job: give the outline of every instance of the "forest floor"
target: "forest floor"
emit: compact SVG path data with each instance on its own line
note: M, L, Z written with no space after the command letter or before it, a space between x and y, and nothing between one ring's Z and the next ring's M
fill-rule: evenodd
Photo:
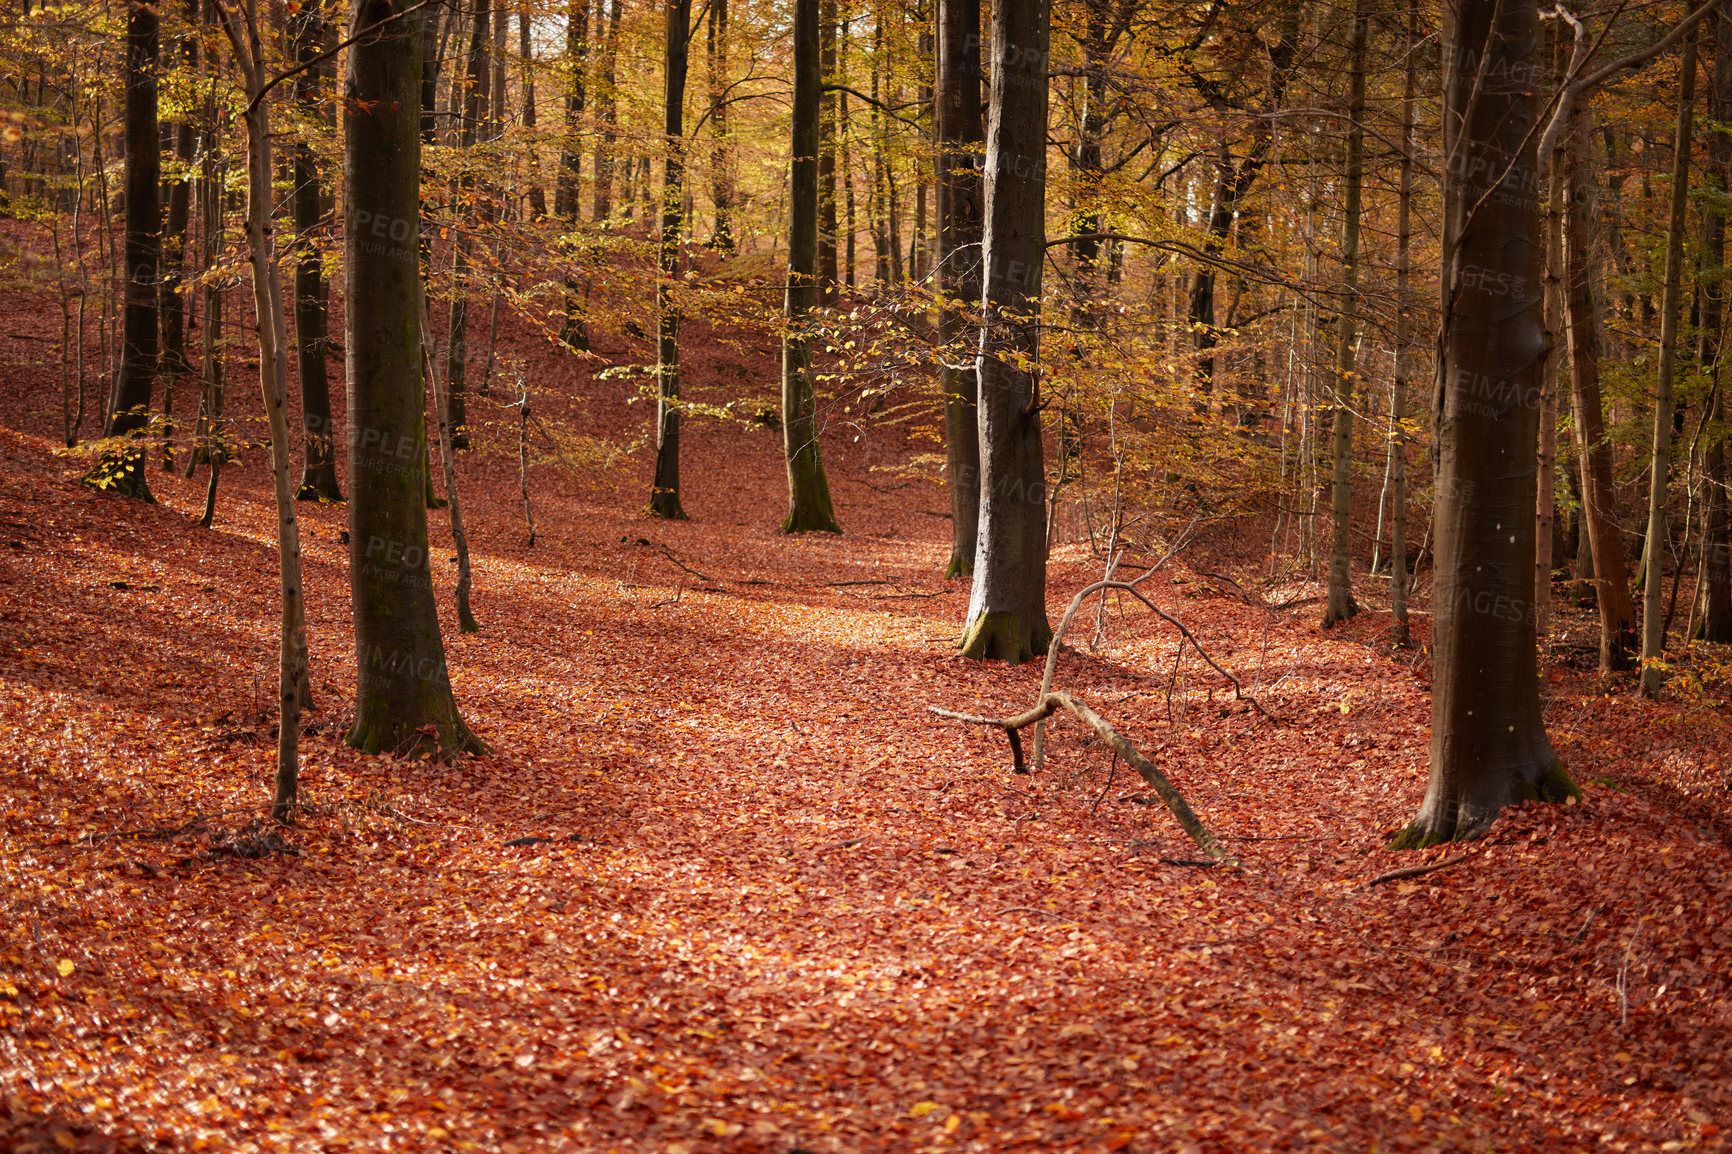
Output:
M1726 693L1708 653L1659 705L1560 661L1547 669L1547 724L1586 794L1580 804L1510 810L1459 865L1386 885L1369 879L1460 852L1390 853L1384 838L1414 815L1425 785L1428 714L1424 651L1389 651L1386 610L1325 635L1305 584L1262 585L1250 564L1229 583L1174 563L1153 592L1279 720L1253 712L1146 610L1113 605L1091 653L1092 611L1057 676L1160 764L1238 861L1210 871L1143 785L1073 724L1058 725L1043 774L1012 777L1002 734L939 721L927 705L1002 715L1034 700L1040 669L965 662L953 650L968 590L939 578L948 549L943 490L898 468L929 443L837 420L825 447L845 537L783 537L779 437L764 429L694 420L685 441L686 524L646 521L648 412L609 382L514 337L550 399L537 408L591 438L594 455L535 467L537 544L526 545L508 412L477 400L483 447L461 463L482 633L445 639L460 708L494 752L454 764L354 754L340 740L354 692L343 508L303 506L314 687L300 825L273 834L266 824L276 652L274 524L258 450L225 475L214 529L197 527L205 481L153 476L157 507L99 495L75 483L84 461L52 453L60 400L43 337L12 313L0 345L0 702L0 1148L117 1150L850 1151L1089 1149L1136 1151L1722 1149L1732 1126L1732 893ZM697 331L687 368L697 397L772 397L770 358L739 355ZM1101 562L1069 544L1055 551L1050 586L1053 619ZM444 619L453 575L443 514L431 512ZM1208 571L1232 564L1232 539L1219 537Z

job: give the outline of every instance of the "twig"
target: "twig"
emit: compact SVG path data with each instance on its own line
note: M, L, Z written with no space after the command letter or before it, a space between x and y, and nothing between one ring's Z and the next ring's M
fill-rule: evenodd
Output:
M1025 912L1055 918L1065 923L1078 924L1075 920L1055 912L1033 907L1008 907L1001 910L1000 915L1015 912Z
M678 559L667 545L662 544L657 547L663 555L683 571L704 581L719 585L719 580L689 567Z
M1395 870L1377 876L1362 884L1359 888L1369 888L1386 882L1421 876L1453 866L1481 854L1482 850L1472 850L1432 864Z
M1098 810L1100 804L1112 786L1116 773L1118 754L1115 749L1109 768L1109 776L1100 793L1096 798L1090 810L1090 816L1093 817Z

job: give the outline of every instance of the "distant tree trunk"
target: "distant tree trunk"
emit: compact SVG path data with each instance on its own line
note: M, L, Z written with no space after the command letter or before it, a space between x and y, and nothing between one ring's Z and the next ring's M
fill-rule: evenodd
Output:
M1644 583L1641 691L1646 698L1657 698L1666 678L1661 667L1665 647L1664 576L1667 541L1666 511L1674 413L1673 393L1681 286L1696 78L1697 35L1693 30L1685 39L1681 65L1661 321L1661 344L1657 378L1649 499L1642 566Z
M1555 157L1548 167L1545 224L1544 309L1546 336L1546 357L1541 376L1539 446L1536 509L1536 550L1534 602L1537 641L1543 645L1550 629L1553 558L1552 543L1556 509L1556 433L1559 402L1559 377L1564 354L1562 226L1563 206L1563 183L1560 159Z
M658 243L659 276L657 286L658 340L658 388L656 458L649 513L671 519L686 519L680 498L679 453L680 407L679 333L682 319L674 295L684 221L684 171L683 108L689 45L690 0L665 0L664 171Z
M586 80L589 46L588 23L588 0L569 0L567 16L567 65L570 70L565 111L564 139L561 146L560 172L555 201L555 214L573 224L580 219L578 204L581 188L581 135L587 95Z
M522 91L522 125L529 140L534 141L537 118L534 61L531 33L531 15L529 7L519 10L519 50L523 68ZM541 182L541 169L532 156L528 193L528 204L533 220L547 216L547 201Z
M478 202L491 197L474 174L478 163L472 155L463 156L463 171L454 184L454 215L458 224L452 236L453 259L446 356L447 413L454 448L467 448L466 405L469 348L467 339L469 302L469 242L467 222L477 216L485 219L488 213ZM467 155L487 133L491 91L490 47L493 15L490 0L473 0L471 33L467 56L466 82L457 143ZM504 19L503 7L498 18Z
M613 215L612 195L616 167L617 119L616 67L619 30L622 17L622 0L611 0L606 30L601 46L596 87L596 116L601 133L595 152L594 193L594 221L604 227Z
M851 125L847 93L838 91L835 95L837 112L837 134L839 141L840 179L843 189L845 214L839 246L840 285L852 289L856 287L857 235L857 202L851 162ZM851 21L843 21L839 32L838 75L847 75L846 50Z
M821 457L815 409L811 343L808 327L817 298L819 208L820 0L794 0L794 79L789 196L789 249L782 364L782 420L789 489L789 511L781 526L783 532L839 531Z
M1726 316L1724 199L1732 182L1732 135L1718 129L1707 136L1705 174L1712 195L1702 198L1704 238L1701 274L1703 309L1699 363L1712 380L1712 421L1723 429L1726 409L1719 365L1721 328ZM1717 643L1732 642L1732 569L1728 555L1732 542L1728 529L1728 475L1724 434L1710 439L1706 455L1703 596L1702 639ZM1717 14L1717 37L1709 118L1717 125L1732 123L1732 0L1721 0Z
M1358 0L1354 10L1350 70L1349 124L1344 179L1344 204L1341 304L1337 315L1338 337L1333 428L1331 494L1332 536L1326 610L1321 624L1326 630L1358 613L1351 582L1351 527L1353 402L1357 372L1359 240L1363 181L1363 155L1366 58L1370 12L1365 0Z
M125 125L125 297L121 359L105 423L104 436L141 438L148 424L158 360L158 271L160 252L160 144L157 78L159 30L158 7L134 0L127 6ZM142 447L130 446L106 452L85 480L96 487L146 501L154 501L144 473Z
M992 96L987 132L984 195L984 325L978 364L980 453L983 467L977 548L966 628L960 644L963 656L1017 662L1045 653L1051 636L1045 601L1046 568L1045 487L1038 386L1040 277L1045 248L1045 163L1048 99L1049 0L999 0L992 12Z
M871 90L872 106L869 116L871 131L872 172L868 227L873 239L875 259L875 283L884 287L892 282L892 261L889 242L886 154L888 149L888 131L882 109L882 79L885 63L883 19L881 13L874 23Z
M711 0L707 28L707 73L710 91L710 128L713 145L711 155L711 190L714 209L714 228L710 245L715 251L733 253L735 245L732 229L733 186L731 168L731 143L728 133L728 108L726 93L728 61L728 17L727 0Z
M1082 47L1082 106L1077 125L1077 138L1070 157L1076 188L1073 198L1071 257L1076 284L1071 318L1074 325L1086 328L1094 323L1097 281L1100 259L1103 218L1099 208L1102 179L1102 142L1108 121L1105 110L1109 61L1107 33L1110 0L1087 0Z
M1406 537L1408 492L1407 479L1406 398L1411 369L1410 328L1411 210L1416 142L1416 103L1419 0L1410 0L1407 15L1400 179L1398 198L1395 357L1391 400L1394 449L1392 478L1391 599L1395 628L1394 645L1404 647L1410 644L1407 602L1408 570Z
M356 713L348 744L368 752L406 752L432 745L443 751L484 749L457 714L431 584L425 504L427 448L423 383L418 198L420 159L418 81L425 10L400 11L388 0L363 0L355 18L360 27L380 26L350 48L345 100L345 298L348 403L351 583L358 669Z
M1601 621L1600 668L1605 674L1630 668L1635 639L1635 624L1623 544L1617 522L1611 452L1604 433L1599 378L1600 351L1594 286L1596 277L1591 236L1594 180L1589 151L1593 147L1584 104L1577 102L1565 155L1565 231L1566 305L1576 437L1581 466L1582 501L1593 560L1595 586Z
M1546 735L1539 698L1534 622L1528 606L1533 574L1539 376L1544 360L1540 281L1543 232L1535 167L1537 5L1536 0L1456 0L1445 6L1444 153L1443 290L1438 387L1432 711L1429 784L1420 812L1394 843L1414 847L1480 836L1506 805L1534 798L1559 801L1578 792L1560 765ZM1500 69L1481 69L1480 60L1499 60Z
M819 127L818 177L819 212L817 257L819 301L826 306L833 306L839 298L837 231L837 149L841 92L825 90L822 94ZM821 84L827 86L842 82L838 74L837 38L838 0L820 0L820 66Z
M163 350L161 369L164 379L164 431L165 449L162 470L171 474L175 469L173 439L176 431L173 418L176 386L193 371L185 347L188 294L184 291L192 196L191 166L195 158L195 127L190 109L180 109L173 127L173 149L178 168L168 186L167 218L164 237L160 303ZM198 42L196 34L182 36L182 61L189 70L196 70L198 63ZM189 26L198 23L197 1L191 2L188 14Z
M945 578L971 575L976 552L980 494L980 459L977 374L978 326L973 322L981 291L982 188L976 157L984 136L981 120L980 0L938 0L938 45L934 118L938 229L937 263L940 294L945 302L962 301L961 307L946 305L940 310L939 333L942 351L940 382L944 398L947 461L946 468L952 516L952 547Z
M314 152L305 139L297 139L294 148L294 184L293 207L298 249L294 286L294 308L305 461L303 475L296 494L298 499L340 502L343 498L336 473L334 432L327 375L328 323L319 234L328 227L325 186ZM313 62L325 46L328 31L321 0L307 0L291 18L297 63L305 69L295 80L295 97L303 116L311 120L322 119L327 74L322 66Z

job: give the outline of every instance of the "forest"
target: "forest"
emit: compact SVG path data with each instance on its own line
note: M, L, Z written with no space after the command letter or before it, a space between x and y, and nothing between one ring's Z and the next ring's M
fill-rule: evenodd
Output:
M1723 391L1732 169L1732 0L283 0L25 0L0 15L0 1150L13 1151L1248 1151L1732 1150L1732 477Z

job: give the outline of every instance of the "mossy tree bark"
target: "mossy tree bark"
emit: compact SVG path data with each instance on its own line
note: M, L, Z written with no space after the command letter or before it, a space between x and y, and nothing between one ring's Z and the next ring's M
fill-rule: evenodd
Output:
M992 97L987 131L984 200L983 330L978 361L979 452L982 465L977 543L966 628L960 646L964 656L1017 662L1045 653L1051 634L1045 603L1046 564L1045 491L1038 385L1040 277L1045 248L1045 178L1050 0L1001 0L992 13Z
M840 532L827 483L819 445L809 326L818 292L820 44L819 0L794 0L794 80L789 198L789 250L782 360L782 420L790 506L781 527L783 532Z
M440 751L483 749L459 716L451 687L431 583L425 503L428 452L423 394L418 186L420 173L419 86L425 9L397 10L390 0L364 0L355 18L361 28L377 27L351 47L345 89L345 202L346 348L348 392L351 587L358 667L356 717L348 744L368 752L398 752L434 743Z
M159 343L158 278L161 246L160 153L158 102L159 8L142 0L134 0L127 5L124 117L125 202L123 256L125 261L121 359L105 422L105 437L141 439L148 426L157 368ZM143 446L131 445L107 451L84 480L95 487L147 501L153 500L145 475Z
M1481 835L1506 805L1530 799L1562 800L1575 792L1545 734L1539 699L1535 627L1531 607L1536 498L1539 377L1544 365L1542 259L1543 229L1533 127L1538 103L1529 78L1537 59L1537 0L1459 0L1445 9L1445 206L1437 428L1436 575L1430 778L1420 813L1395 843L1413 847ZM1478 67L1486 59L1500 62L1496 69Z
M683 105L687 74L690 27L690 0L669 0L666 4L664 109L665 153L658 246L658 391L655 469L648 512L666 519L687 519L681 502L679 470L680 392L679 339L682 318L675 294L684 217L684 164Z
M944 398L948 484L952 517L952 548L945 577L971 576L976 549L980 496L977 369L978 327L972 320L981 295L982 183L977 161L984 136L981 114L980 0L939 0L936 94L934 103L937 215L937 267L942 307L938 321L943 361L939 376Z

